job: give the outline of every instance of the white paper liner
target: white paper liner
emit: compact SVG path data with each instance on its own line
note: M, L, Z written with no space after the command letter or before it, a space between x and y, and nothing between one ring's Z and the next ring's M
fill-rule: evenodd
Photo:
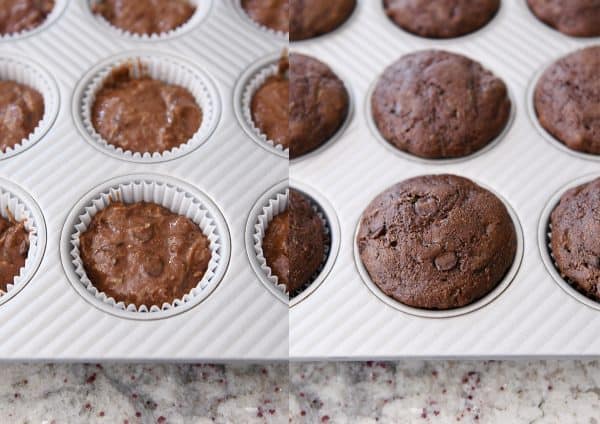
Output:
M41 24L35 28L27 29L14 33L5 34L0 36L0 42L5 41L12 41L20 39L31 36L45 30L57 20L61 16L68 4L70 0L55 0L55 4L53 9L51 12Z
M256 29L262 32L267 35L281 39L283 41L289 41L289 33L275 30L265 26L254 20L248 15L242 6L242 0L232 0L234 8L235 8L240 16L248 23Z
M254 95L264 84L269 77L278 75L279 71L279 63L278 61L260 70L254 77L250 79L244 90L242 98L242 112L247 124L252 130L254 134L259 140L273 148L289 156L289 149L269 139L255 124L252 115L251 105Z
M37 64L25 58L6 56L0 58L0 80L9 81L13 81L27 86L36 90L42 95L44 102L44 115L28 138L24 139L18 144L12 147L7 148L5 152L0 152L0 160L14 156L31 147L43 137L54 123L59 109L59 92L56 84L52 76Z
M180 36L193 29L203 21L208 15L212 7L212 0L187 0L193 5L197 8L191 18L178 27L169 31L163 33L143 34L139 34L124 30L115 26L106 19L100 14L95 14L92 8L94 4L102 2L100 0L86 0L87 10L92 17L100 26L114 35L130 38L136 41L163 41Z
M10 221L11 216L18 222L25 222L25 228L29 234L29 249L25 264L19 271L19 275L15 277L12 284L8 284L6 293L0 289L0 301L5 295L9 295L13 290L27 283L37 269L36 258L41 254L38 242L38 233L39 229L38 224L34 218L31 209L19 198L13 193L3 187L0 180L0 216Z
M111 62L105 66L91 78L84 89L79 110L81 114L80 118L84 128L91 141L107 153L132 161L144 163L151 163L171 160L189 153L197 148L208 140L218 123L220 112L220 103L217 93L208 76L177 58L165 55L141 54L122 57ZM126 150L111 144L102 138L95 128L92 121L92 109L98 93L113 70L119 67L131 65L136 77L141 64L143 74L166 83L180 86L186 89L191 93L202 110L202 121L199 129L189 141L168 151L151 153L147 152L143 153Z
M79 215L70 237L70 255L75 272L86 289L93 297L112 307L130 312L149 313L171 310L190 302L211 286L212 281L222 264L221 251L222 235L218 233L217 225L207 208L203 205L192 195L181 189L169 184L157 181L145 180L119 184L101 193L84 208L84 213ZM162 305L140 305L126 304L122 301L117 302L114 298L98 290L89 279L86 274L80 254L80 236L86 231L94 216L116 199L128 204L139 202L155 203L164 207L177 214L185 216L197 224L209 240L212 256L207 269L202 279L194 289L180 299L174 299L172 303L166 303Z
M254 250L262 271L269 281L286 295L290 295L285 285L279 283L279 279L272 271L266 261L262 247L262 243L268 227L275 216L287 210L289 198L289 187L283 192L276 193L262 208L263 212L259 215L255 224L253 237L254 243ZM317 270L310 279L296 295L298 295L315 281L323 269L329 257L331 241L331 231L327 220L324 213L319 205L308 195L300 193L310 202L311 206L322 222L325 233L325 243L324 256L322 262Z

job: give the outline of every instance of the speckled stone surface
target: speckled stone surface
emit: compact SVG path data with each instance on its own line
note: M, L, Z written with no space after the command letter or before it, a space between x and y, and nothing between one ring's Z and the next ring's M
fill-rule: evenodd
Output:
M7 423L187 423L452 423L567 423L600 424L600 361L578 361L492 362L404 361L392 363L331 363L254 365L0 365L0 423Z

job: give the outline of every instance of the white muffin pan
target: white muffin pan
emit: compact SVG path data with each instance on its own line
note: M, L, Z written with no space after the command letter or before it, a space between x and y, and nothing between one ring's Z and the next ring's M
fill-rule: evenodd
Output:
M598 171L596 160L555 148L537 127L531 104L532 87L540 71L560 57L583 47L600 43L600 39L576 39L554 31L536 19L528 9L525 0L503 0L499 13L487 26L469 35L449 40L435 40L418 37L399 28L385 17L381 1L361 0L352 18L338 30L323 37L291 44L291 50L316 57L337 71L355 97L356 112L343 134L327 148L290 165L291 179L321 194L336 211L340 226L340 249L330 273L310 296L290 310L290 356L292 360L327 359L462 358L510 357L589 356L600 354L600 341L597 336L600 320L599 308L569 292L570 286L555 283L557 276L545 266L538 244L542 242L540 219L547 220L547 212L542 214L556 192L581 177ZM450 173L467 177L498 194L508 204L518 229L521 223L523 258L519 268L519 254L511 272L514 277L509 285L504 282L492 294L458 314L435 314L408 310L393 303L361 278L360 261L355 261L355 233L362 213L374 197L393 184L415 175ZM511 94L513 118L500 140L481 152L459 161L422 161L396 152L373 131L368 109L371 89L385 68L405 54L426 49L442 49L465 55L479 62L505 81Z
M89 0L57 1L57 9L49 21L37 30L14 37L0 37L0 58L28 57L57 82L58 116L46 133L30 148L0 162L0 192L18 187L25 203L40 206L36 222L45 225L41 262L32 276L9 293L0 303L0 361L19 360L33 361L156 360L181 361L283 360L288 358L288 307L271 295L259 281L248 260L245 247L245 224L252 207L266 190L288 177L288 160L265 150L251 140L237 121L233 107L234 86L249 65L283 48L286 42L261 31L251 31L228 1L202 1L193 21L166 37L135 37L121 34L90 13ZM66 244L66 270L61 263L61 233L72 234L73 215L90 193L96 194L103 183L126 180L133 175L153 175L184 188L213 214L225 245L223 262L215 271L216 277L204 285L193 300L169 311L156 312L149 320L96 301L73 276ZM84 134L78 130L72 106L78 95L75 89L86 81L86 76L105 60L140 51L180 58L209 79L221 104L215 128L204 140L184 155L159 163L142 163L111 155L88 142Z

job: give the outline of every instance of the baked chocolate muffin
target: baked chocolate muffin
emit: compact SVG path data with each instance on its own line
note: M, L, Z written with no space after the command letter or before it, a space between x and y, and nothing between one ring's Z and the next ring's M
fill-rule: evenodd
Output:
M534 95L534 103L537 116L540 123L549 133L572 150L594 154L600 154L600 114L599 110L600 100L600 46L593 46L575 52L557 61L544 72L537 84Z
M567 35L578 37L593 37L600 36L600 2L596 0L527 0L530 9L539 20L548 25Z
M412 307L434 310L444 310L465 306L485 296L501 282L514 262L517 244L515 227L505 206L494 194L465 178L451 175L434 175L413 178L394 185L379 195L369 204L361 219L357 240L360 257L371 279L385 294L402 303Z
M7 220L0 216L0 292L6 292L9 284L13 284L14 280L19 274L21 269L25 264L29 249L29 236L25 226L24 222L16 222L13 220Z
M54 8L55 0L2 0L0 3L0 35L12 34L27 30L31 30L41 25Z
M331 32L340 26L349 18L356 6L356 0L329 0L325 1L321 0L291 0L290 23L290 41L297 41L315 37Z
M178 28L187 22L195 12L196 8L191 4L189 0L97 0L93 5L93 12L102 16L113 25L121 30L140 35L162 34Z
M290 190L287 210L274 218L269 225L262 243L263 251L267 264L278 278L279 282L285 285L289 293L293 296L299 293L319 269L323 261L327 241L323 222L312 207L310 201L302 194L294 190Z
M398 149L422 158L439 159L464 157L472 154L486 146L502 132L509 120L511 105L506 86L503 81L474 61L464 56L437 50L427 50L404 56L388 67L378 81L371 100L374 121L383 138Z
M593 300L600 301L600 227L598 223L598 212L600 208L600 178L566 191L550 216L551 234L551 251L557 268L561 275L576 289Z
M132 66L121 66L113 71L97 94L92 109L92 122L95 129L108 143L127 151L143 153L165 152L188 142L199 129L202 121L202 110L191 93L183 87L166 83L146 76L134 77Z
M288 127L289 119L289 84L288 73L289 65L287 56L281 58L279 65L278 74L268 78L263 84L254 94L251 103L251 111L253 123L268 139L274 143L282 146L286 149L289 148L290 142Z
M289 33L289 0L241 0L241 5L245 12L252 20L261 25L272 30L285 33Z
M496 14L500 7L500 0L383 0L385 12L392 21L401 28L407 31L423 37L434 38L449 38L458 37L475 31L486 25Z
M290 64L289 78L291 87L289 101L290 116L289 120L290 158L296 158L315 150L329 140L342 126L349 113L349 95L343 83L328 66L314 58L300 54L292 53L289 58Z
M187 217L175 214L163 207L156 204L142 202L133 204L125 204L116 201L95 215L87 229L80 237L80 253L87 276L95 287L117 301L135 305L158 306L180 299L198 285L206 272L211 258L210 243L199 227Z
M12 81L4 81L0 80L0 152L4 153L9 148L16 146L31 135L43 117L45 108L43 96L36 90L25 85Z

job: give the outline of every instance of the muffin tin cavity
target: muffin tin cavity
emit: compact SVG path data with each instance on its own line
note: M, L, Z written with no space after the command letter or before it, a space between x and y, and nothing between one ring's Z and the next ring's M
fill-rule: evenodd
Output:
M579 302L595 310L600 311L600 302L595 301L576 289L560 271L555 263L550 245L552 232L551 223L551 215L560 202L561 198L568 190L588 183L600 177L600 174L594 174L575 179L559 189L549 200L540 217L538 229L538 245L541 257L546 269L553 279L563 291Z
M191 185L167 176L148 174L118 177L105 183L88 193L78 202L70 213L63 229L60 246L62 263L67 276L73 287L84 299L101 310L121 318L144 320L167 318L186 311L204 301L215 289L226 273L231 253L231 245L229 231L224 218L219 209L210 198ZM198 225L209 241L212 255L206 272L195 288L181 299L173 299L173 303L160 305L128 305L102 293L95 287L86 274L80 254L80 235L85 232L95 214L114 201L121 201L127 204L142 202L154 203L162 206L176 214L185 216Z
M289 150L280 145L273 142L255 126L252 116L251 107L252 99L254 94L263 84L267 78L277 74L279 61L283 52L277 52L260 59L249 67L247 69L238 80L234 90L233 105L236 116L242 128L251 139L260 146L273 153L284 158L289 158Z
M275 39L284 43L288 41L289 34L286 32L278 31L267 27L252 19L244 9L242 6L242 0L229 0L233 8L240 18L243 21L249 26L269 37Z
M4 294L0 288L0 305L5 303L18 294L19 291L31 280L41 264L44 254L46 246L46 226L44 217L39 207L33 198L17 185L7 180L0 179L0 216L8 220L13 219L18 222L25 221L25 228L29 234L29 248L24 267L21 268L19 275L14 278L13 283L8 285L8 290Z
M424 158L399 149L386 140L380 132L373 115L372 99L383 73L387 69L387 65L371 84L366 95L364 108L367 125L374 138L390 152L402 158L406 159L427 165L450 165L474 159L494 149L508 135L515 120L517 106L507 81L497 74L490 68L476 59L472 58L471 59L482 64L483 68L488 70L503 81L506 85L507 93L511 106L509 116L503 129L492 141L478 150L466 156L453 158L435 159Z
M26 58L17 56L4 56L0 58L0 80L10 81L14 81L29 87L37 91L42 95L44 103L44 115L28 138L24 139L18 144L8 149L4 152L0 152L0 161L4 159L10 158L28 149L43 138L53 125L59 112L60 98L58 87L53 77L39 64Z
M535 97L536 89L542 77L549 68L556 64L556 62L580 50L576 49L567 53L563 54L539 69L530 82L527 89L526 102L527 111L531 122L541 137L550 144L562 152L584 160L600 162L600 154L593 154L575 150L570 148L543 127L538 118L535 103Z
M246 225L246 248L251 265L264 287L281 301L293 307L301 302L311 295L327 277L335 262L340 244L340 229L334 210L324 198L315 194L313 190L293 181L282 181L267 191L257 202L252 209ZM318 270L300 292L291 298L289 296L284 285L278 283L277 277L273 275L270 268L267 264L262 249L262 241L269 224L275 216L287 209L289 191L289 187L301 193L310 201L312 207L322 221L325 232L326 245L323 261Z
M515 278L519 270L522 260L524 252L524 240L523 231L518 217L515 211L507 201L496 192L488 187L480 184L475 181L475 183L486 189L500 199L505 206L514 225L517 243L514 261L504 277L493 290L483 297L468 305L454 309L442 310L429 310L409 306L402 303L385 294L372 280L361 259L358 246L358 237L362 218L362 214L356 226L354 237L354 259L356 267L363 281L370 291L374 295L385 304L401 312L411 315L424 318L449 318L464 315L478 310L489 304L497 298L505 291Z
M189 0L191 4L196 7L195 11L188 21L176 28L167 32L156 34L139 34L124 30L113 25L100 14L95 14L92 9L95 3L102 0L84 0L84 6L86 14L93 20L109 35L127 38L134 41L149 42L164 41L172 39L188 33L202 23L209 15L213 6L213 0Z
M0 42L9 42L26 38L36 35L43 32L56 22L61 16L69 4L69 0L54 0L54 6L51 12L47 16L44 21L40 23L37 27L20 31L16 33L0 34Z
M154 163L172 160L190 153L208 141L218 125L221 114L221 102L218 91L212 77L185 59L164 54L131 52L111 57L94 66L77 85L73 98L72 111L76 126L87 141L97 149L111 156L125 160L140 163ZM150 77L167 83L181 86L190 92L202 110L202 121L198 130L188 142L165 152L143 153L124 150L107 142L97 132L92 122L92 110L97 93L103 86L104 82L110 75L112 71L124 65L131 65L135 72L140 71Z

